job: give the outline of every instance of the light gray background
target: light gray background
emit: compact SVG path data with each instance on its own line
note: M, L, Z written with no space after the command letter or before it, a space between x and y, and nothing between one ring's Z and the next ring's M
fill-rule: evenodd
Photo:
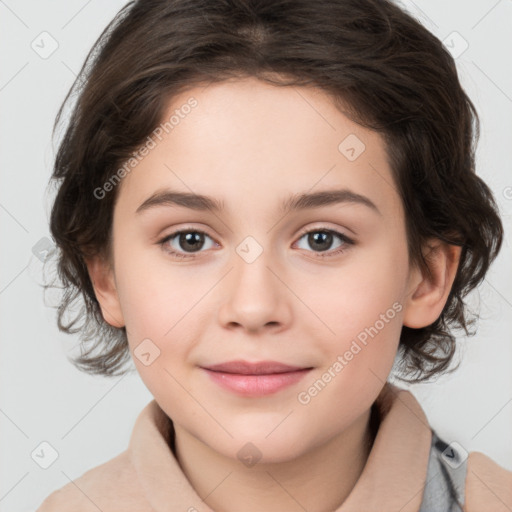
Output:
M126 1L73 0L37 1L0 0L0 225L1 233L0 272L0 332L1 338L0 381L0 511L22 512L34 510L49 493L126 449L135 418L152 397L137 374L109 379L82 374L67 361L66 354L76 353L78 339L58 332L54 310L44 306L42 291L42 263L32 250L48 233L48 218L51 195L46 192L55 150L50 139L55 115L95 39ZM451 34L456 30L469 46L457 59L461 81L481 115L482 132L478 153L478 172L492 188L499 203L506 231L505 243L501 253L478 294L472 294L472 303L481 305L481 318L477 336L459 341L458 357L464 359L458 371L433 383L412 386L432 425L448 442L455 441L469 451L481 451L512 471L512 250L510 244L512 204L512 65L509 57L512 46L512 0L414 0L403 4L441 40L447 40L456 52L463 50L463 40ZM30 456L46 440L58 453L58 459L47 469L42 469ZM59 46L50 56L40 54L51 51L52 37Z

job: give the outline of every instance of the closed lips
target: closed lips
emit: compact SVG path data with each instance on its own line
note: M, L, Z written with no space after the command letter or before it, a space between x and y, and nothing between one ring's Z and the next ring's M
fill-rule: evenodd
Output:
M263 375L284 373L288 373L303 370L312 369L309 367L292 366L273 361L265 361L256 363L252 363L245 361L232 361L230 362L223 363L202 367L205 369L216 372L244 375Z

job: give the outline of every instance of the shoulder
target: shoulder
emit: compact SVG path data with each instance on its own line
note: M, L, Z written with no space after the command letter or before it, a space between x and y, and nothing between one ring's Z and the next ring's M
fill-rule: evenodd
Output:
M512 509L512 471L507 470L498 464L486 455L480 452L470 452L467 461L466 488L466 499L464 508L464 512L479 512L483 510L487 512L510 512Z
M470 512L512 512L512 471L507 470L495 462L488 456L480 452L466 452L463 447L456 442L448 443L432 428L432 441L422 504L421 512L431 512L435 510L444 510Z
M129 457L129 452L126 450L107 462L89 470L79 477L53 492L42 502L36 512L62 512L72 510L76 512L96 512L100 509L104 512L128 512L135 511L140 512L151 511L150 507L144 499L135 470Z

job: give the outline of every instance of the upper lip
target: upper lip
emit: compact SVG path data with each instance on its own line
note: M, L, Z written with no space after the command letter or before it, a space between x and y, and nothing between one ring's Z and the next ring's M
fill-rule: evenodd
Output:
M303 367L293 366L274 361L262 361L253 363L241 360L237 360L203 367L204 368L213 371L236 374L257 375L283 373L307 369Z

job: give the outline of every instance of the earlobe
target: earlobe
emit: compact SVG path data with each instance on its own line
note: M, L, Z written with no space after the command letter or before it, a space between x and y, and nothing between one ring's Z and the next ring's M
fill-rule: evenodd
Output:
M121 309L115 281L112 268L106 260L100 256L96 256L85 261L94 290L97 299L100 305L103 317L106 322L114 327L120 328L125 325Z
M422 274L417 267L411 273L409 281L410 285L403 320L404 325L411 328L420 328L428 326L437 320L441 314L449 295L457 272L461 251L461 247L447 244L439 240L435 240L428 245L424 254L431 273Z

